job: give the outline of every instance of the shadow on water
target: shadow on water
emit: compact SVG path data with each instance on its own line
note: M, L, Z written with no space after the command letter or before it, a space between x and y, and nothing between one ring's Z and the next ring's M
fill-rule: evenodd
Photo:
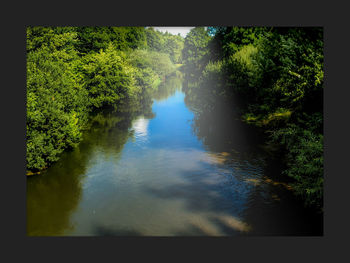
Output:
M239 175L235 175L230 168L223 164L218 165L217 170L211 166L214 165L203 161L201 170L193 171L184 171L181 175L185 182L174 184L160 188L150 187L144 186L144 190L160 199L179 200L184 203L184 208L189 213L187 223L180 229L174 231L175 235L212 235L216 236L221 235L239 235L250 230L250 227L241 216L246 208L246 200L253 186L240 179ZM190 215L200 215L200 219L196 216Z
M209 211L215 213L219 212L232 213L239 212L244 204L240 203L240 194L248 189L244 187L250 187L249 185L233 180L231 186L234 184L236 192L230 193L224 191L226 190L223 181L216 183L212 180L213 176L210 174L192 174L185 172L181 175L186 179L186 183L175 184L159 189L145 186L145 190L161 199L180 199L185 200L186 208L192 212L207 212Z

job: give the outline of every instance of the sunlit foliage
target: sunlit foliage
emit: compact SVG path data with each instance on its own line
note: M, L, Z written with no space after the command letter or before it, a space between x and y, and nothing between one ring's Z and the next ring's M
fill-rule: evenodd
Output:
M183 42L182 37L156 33L161 44L158 51L155 43L148 46L149 36L149 30L142 27L27 27L27 120L26 124L27 152L27 171L39 171L59 159L60 153L66 149L77 145L80 141L88 120L90 112L105 108L114 108L114 110L124 110L137 111L151 105L151 94L155 92L161 81L177 70L173 62L180 62L179 51Z

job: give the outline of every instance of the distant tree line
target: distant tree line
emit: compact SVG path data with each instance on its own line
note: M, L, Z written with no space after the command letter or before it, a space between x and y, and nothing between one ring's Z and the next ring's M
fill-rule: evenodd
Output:
M152 28L136 27L27 27L27 105L26 138L27 146L26 163L28 172L38 172L58 160L63 150L76 146L81 139L82 133L87 124L90 112L111 107L115 110L126 109L130 111L137 111L145 104L151 104L151 96L165 77L175 72L176 68L175 64L181 63L181 58L184 39L180 36L173 35L156 31Z
M323 208L323 79L324 75L323 66L323 28L311 27L300 27L296 28L284 27L198 27L191 30L185 39L182 55L185 78L184 89L188 98L194 101L201 95L201 100L198 100L198 108L206 108L215 107L215 103L224 101L237 110L242 120L258 127L269 135L270 142L279 145L281 157L286 167L282 174L292 177L295 193L303 198L306 204L320 208Z

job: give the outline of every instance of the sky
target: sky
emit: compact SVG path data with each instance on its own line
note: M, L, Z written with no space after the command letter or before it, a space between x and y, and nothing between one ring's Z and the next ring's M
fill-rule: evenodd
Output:
M154 27L154 29L165 33L167 31L172 34L177 35L179 32L181 36L185 37L188 32L195 27Z

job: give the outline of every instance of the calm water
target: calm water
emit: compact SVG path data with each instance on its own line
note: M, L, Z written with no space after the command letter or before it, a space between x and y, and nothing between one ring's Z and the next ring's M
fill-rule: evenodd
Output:
M302 207L283 183L272 179L278 163L260 146L256 135L248 130L238 122L229 121L229 117L224 114L195 115L184 101L185 95L181 90L181 82L172 82L171 88L165 87L156 97L152 106L153 116L138 116L131 120L113 113L97 115L94 119L91 129L84 134L84 138L80 145L72 151L64 153L61 159L42 174L27 178L27 235L70 235L74 236L99 235L143 236L238 235L322 235L322 217Z

